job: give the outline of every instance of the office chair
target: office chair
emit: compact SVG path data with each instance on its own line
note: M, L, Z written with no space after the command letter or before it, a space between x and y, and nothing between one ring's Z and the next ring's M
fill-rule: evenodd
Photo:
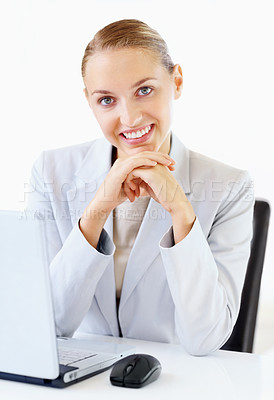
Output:
M261 279L264 261L270 214L270 204L266 201L256 199L254 207L253 228L253 238L251 244L251 251L246 273L241 299L240 311L235 325L231 335L227 342L223 345L222 350L226 350L252 353L256 322L259 298Z

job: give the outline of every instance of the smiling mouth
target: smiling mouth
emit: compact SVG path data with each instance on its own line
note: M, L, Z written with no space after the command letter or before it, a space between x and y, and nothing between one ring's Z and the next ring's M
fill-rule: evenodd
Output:
M132 130L129 132L126 131L121 133L126 139L136 139L140 138L148 133L152 128L153 124L152 124L150 125L149 125L137 130Z

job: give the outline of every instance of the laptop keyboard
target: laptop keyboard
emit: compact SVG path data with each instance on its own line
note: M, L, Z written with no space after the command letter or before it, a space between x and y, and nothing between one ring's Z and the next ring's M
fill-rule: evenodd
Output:
M76 349L68 348L58 348L59 363L66 366L74 363L78 361L81 361L85 359L90 358L97 355L96 353L92 352L89 350Z

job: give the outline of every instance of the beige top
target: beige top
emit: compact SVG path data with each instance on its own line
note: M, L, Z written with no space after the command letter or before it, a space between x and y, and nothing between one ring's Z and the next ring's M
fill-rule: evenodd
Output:
M128 199L113 210L113 240L116 247L114 255L114 265L116 288L116 297L120 299L124 275L130 253L134 243L148 205L150 198L149 196L137 198L132 204Z

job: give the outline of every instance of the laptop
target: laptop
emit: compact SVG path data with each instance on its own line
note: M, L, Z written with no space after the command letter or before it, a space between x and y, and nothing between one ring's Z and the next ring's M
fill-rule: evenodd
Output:
M33 215L18 211L0 211L0 356L0 378L4 379L62 388L97 374L109 368L121 358L134 353L134 348L122 343L115 344L108 340L100 340L56 337L53 306L48 265L46 233L48 224L53 223L53 221L38 219Z

